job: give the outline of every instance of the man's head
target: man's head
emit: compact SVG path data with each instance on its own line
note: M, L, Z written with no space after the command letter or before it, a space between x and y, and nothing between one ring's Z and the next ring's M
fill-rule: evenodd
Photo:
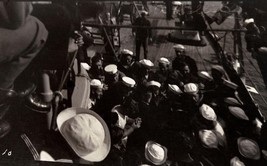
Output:
M173 47L175 51L177 57L181 59L183 59L185 56L185 47L183 45L179 44L175 45Z
M136 83L132 78L125 76L123 77L122 78L122 85L121 90L123 95L125 96L129 96L132 92L136 84Z
M180 71L183 76L185 76L189 75L191 71L188 64L184 63L183 62L180 68Z
M144 18L145 18L148 13L147 11L143 10L141 12L141 17Z
M147 75L152 68L153 66L154 68L154 64L149 60L147 59L143 59L138 62L141 64L141 69L140 67L141 71L140 70L141 73L139 74L143 75Z
M166 58L163 57L159 59L159 68L162 73L164 73L169 70L169 67L170 61Z
M96 54L92 59L92 67L98 69L102 69L103 67L103 58L101 54L100 53L96 53Z
M91 82L91 89L90 98L95 99L100 99L102 97L103 93L103 85L100 80L96 79L93 79Z
M109 64L111 65L107 65L104 69L106 73L106 77L105 77L107 82L109 83L107 84L117 82L119 81L119 75L117 67L115 64Z
M121 56L120 61L122 65L126 65L130 66L132 64L133 60L133 52L127 49L125 49L121 51Z

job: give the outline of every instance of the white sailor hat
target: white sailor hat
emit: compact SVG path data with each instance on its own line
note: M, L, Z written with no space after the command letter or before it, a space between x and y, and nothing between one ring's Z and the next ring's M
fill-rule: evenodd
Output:
M166 58L162 57L157 61L162 64L165 64L169 65L170 63L170 61Z
M235 90L238 88L238 85L228 80L225 80L224 78L223 84L226 85L226 86L231 88Z
M135 80L132 79L132 78L125 76L121 78L123 79L122 80L123 84L127 86L128 87L133 88L135 85L136 84Z
M253 18L249 18L249 19L244 20L243 26L246 27L248 24L253 23L254 23L254 19Z
M202 105L199 109L200 112L203 118L204 118L211 121L216 121L217 119L217 117L213 109L209 106L205 104L202 104Z
M108 74L113 74L117 73L118 70L116 65L115 64L111 64L109 65L108 65L104 68L105 72L110 73Z
M152 141L148 141L145 146L145 155L146 159L155 165L161 165L166 161L167 157L167 148L157 143Z
M229 105L232 106L241 106L242 104L236 99L232 97L228 97L224 99L224 102Z
M92 79L90 83L90 86L94 88L103 88L103 85L100 80L96 79Z
M143 59L138 62L143 65L144 65L144 66L149 68L154 66L154 65L150 60L146 59Z
M176 85L172 84L168 84L168 89L175 94L179 94L178 95L183 93L180 88Z
M146 15L148 15L148 12L145 10L143 10L139 13Z
M175 45L172 47L177 51L185 51L185 47L183 45L179 44Z
M160 88L161 86L162 85L158 82L153 80L148 82L147 83L147 87L154 86Z
M256 141L253 140L248 138L243 137L239 137L241 138L238 138L237 142L238 146L238 149L241 155L246 158L254 160L259 160L261 156L261 154L259 146Z
M231 114L237 118L243 120L247 120L248 122L249 119L245 112L244 111L244 110L239 107L233 106L229 106L228 108Z
M241 162L239 158L235 156L236 157L233 157L230 161L230 166L245 166L245 165L242 161Z
M211 130L200 130L199 133L199 137L201 141L203 146L209 148L217 148L218 146L218 139L215 133Z
M185 84L184 87L184 92L190 94L194 94L198 93L199 89L197 84L193 83L187 83L189 84Z
M128 55L129 55L133 56L133 52L127 49L123 49L121 52L121 54Z
M174 1L171 3L175 6L179 6L182 5L182 2L178 1Z
M206 71L202 71L198 73L198 76L203 79L210 81L214 80L213 79L211 75L207 72Z

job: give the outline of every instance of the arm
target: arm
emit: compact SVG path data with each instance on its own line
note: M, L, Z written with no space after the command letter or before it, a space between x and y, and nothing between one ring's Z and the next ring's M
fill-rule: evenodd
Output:
M8 17L8 21L6 26L11 29L17 29L23 25L24 25L28 17L32 10L32 6L30 2L17 2L9 1L5 3L5 7Z
M141 118L131 119L132 118L127 118L127 120L129 123L133 123L130 125L125 127L123 135L123 138L129 135L136 129L137 129L141 127Z

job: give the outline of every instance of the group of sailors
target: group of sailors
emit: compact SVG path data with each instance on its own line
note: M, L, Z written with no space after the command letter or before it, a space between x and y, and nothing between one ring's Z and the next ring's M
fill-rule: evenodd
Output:
M237 92L238 86L232 82L222 66L216 65L212 66L210 71L198 71L196 63L190 56L186 55L186 48L179 44L174 46L176 54L175 59L171 62L168 58L162 57L158 60L158 68L148 59L143 59L136 61L133 52L126 49L122 50L117 64L111 64L107 63L101 54L97 53L91 60L91 67L88 72L91 82L90 101L88 105L88 109L92 110L101 116L105 121L109 129L111 136L111 149L103 164L114 165L213 165L225 166L228 165L234 166L241 165L262 165L267 163L266 152L267 145L264 141L267 135L265 130L266 126L259 121L253 113L248 110L245 103Z

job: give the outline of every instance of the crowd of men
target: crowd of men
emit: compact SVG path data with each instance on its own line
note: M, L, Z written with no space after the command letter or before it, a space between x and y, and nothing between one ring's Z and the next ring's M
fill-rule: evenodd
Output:
M158 58L158 67L147 58L141 60L131 50L122 50L117 64L109 64L99 52L91 60L91 67L88 72L90 79L90 101L86 109L78 108L75 112L73 108L64 110L58 115L57 124L60 132L78 156L91 162L99 162L103 165L171 165L175 166L182 165L199 166L204 165L229 166L250 166L267 164L267 131L266 123L261 123L248 108L238 93L238 85L232 82L222 66L212 66L211 71L199 71L195 61L190 56L186 55L186 48L182 45L174 45L176 57L172 62L165 57ZM20 93L14 90L14 82L38 53L43 46L47 38L47 31L42 23L36 18L30 15L32 8L31 4L26 2L7 2L0 2L1 15L0 20L1 46L9 46L14 48L1 47L0 94L0 110L3 115L9 107L11 99L25 96L34 91L31 87ZM0 123L0 138L5 137L10 130L9 122L3 120L1 114ZM149 38L151 33L145 30L145 37L141 36L141 40ZM143 16L140 22L149 25ZM146 43L139 42L139 50L142 43L145 49Z
M221 66L216 65L211 67L211 72L205 71L198 71L196 63L190 56L186 55L186 48L179 44L174 46L176 57L172 62L165 57L161 57L158 61L158 68L150 60L146 59L136 61L133 52L126 49L122 50L117 64L104 64L105 60L98 52L92 59L92 64L91 68L88 72L91 79L91 89L90 102L88 109L92 110L99 114L105 121L109 128L111 136L111 150L104 162L113 165L140 165L144 164L155 165L235 165L260 165L266 162L263 151L266 145L265 140L266 135L264 125L260 131L260 123L246 108L237 91L238 86L230 80L227 74ZM155 148L148 148L148 144Z

